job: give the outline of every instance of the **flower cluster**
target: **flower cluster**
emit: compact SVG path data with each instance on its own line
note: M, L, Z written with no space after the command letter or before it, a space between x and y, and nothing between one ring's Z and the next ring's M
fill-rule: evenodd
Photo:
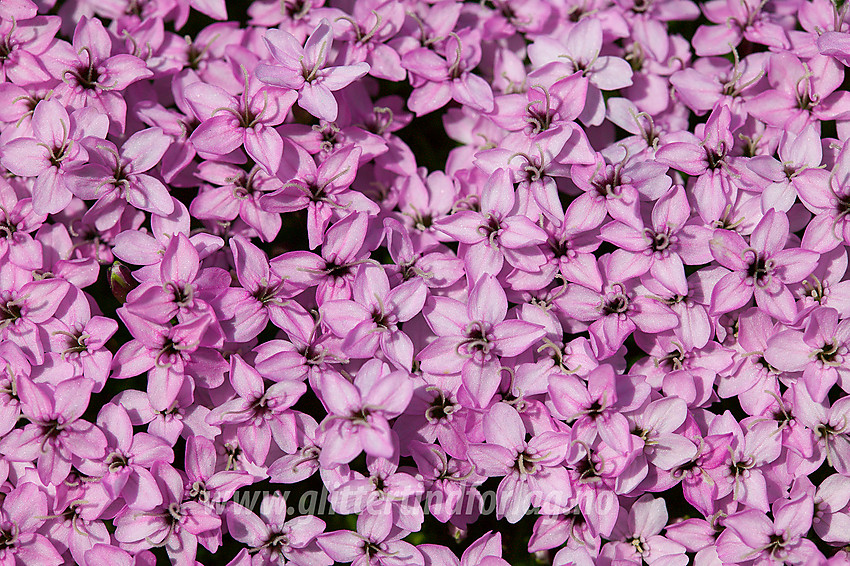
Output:
M822 0L438 0L257 0L228 15L225 0L3 0L0 4L0 560L4 566L199 564L329 566L500 566L526 564L629 566L850 564L850 99L844 74L850 59L848 5Z

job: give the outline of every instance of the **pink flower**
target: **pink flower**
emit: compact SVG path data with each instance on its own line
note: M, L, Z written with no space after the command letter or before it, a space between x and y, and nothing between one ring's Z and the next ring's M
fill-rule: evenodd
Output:
M800 198L806 207L817 216L807 225L803 240L803 247L822 253L833 249L845 241L850 241L850 224L848 216L850 212L850 163L850 144L844 144L836 159L827 183L809 183L801 185L798 190Z
M39 364L43 362L45 349L49 339L45 334L41 325L50 320L69 290L69 282L59 279L32 280L32 274L25 272L10 264L0 267L0 303L0 340L11 341L20 347L32 363Z
M68 176L67 182L70 190L74 195L85 200L98 200L86 214L96 218L95 225L101 229L108 229L117 223L128 205L165 217L173 212L174 204L167 188L156 178L147 172L157 164L169 146L171 140L158 128L150 128L135 133L123 143L120 152L112 142L102 140L92 142L89 152L92 162L74 169Z
M474 466L465 460L451 459L437 446L416 441L411 441L411 455L417 464L417 469L424 479L425 497L429 511L436 519L444 523L450 521L461 528L476 518L480 507L480 494L473 486L483 482L484 478L474 473ZM479 502L477 507L473 502Z
M508 563L501 558L503 545L500 532L488 532L468 546L462 554L460 560L445 547L429 544L420 545L418 549L425 556L425 566L504 566Z
M817 401L823 400L833 385L840 381L843 390L850 386L847 381L850 375L845 359L850 351L850 323L839 321L837 310L827 308L818 308L812 312L804 334L791 329L775 333L768 342L764 357L772 366L783 372L802 372L802 378L812 398Z
M267 175L258 164L247 173L236 165L207 161L199 166L197 175L206 182L211 183L194 198L189 208L191 215L196 218L220 221L233 221L239 218L256 231L264 241L272 241L281 230L281 218L279 214L264 210L259 201L265 194L278 190L283 184L277 177Z
M469 29L449 33L440 53L422 46L403 53L401 65L417 78L415 89L408 101L408 106L416 115L420 116L441 108L453 99L477 111L487 113L493 110L494 104L492 90L485 80L471 72L478 64L481 59L480 34L478 30Z
M780 498L772 506L774 518L773 522L763 513L754 509L749 509L732 514L722 520L726 529L717 540L717 552L721 560L735 563L753 559L767 563L796 562L804 562L820 555L813 542L804 538L811 527L813 511L813 502L810 495L802 494L789 500Z
M382 267L365 264L359 267L352 289L353 300L333 300L322 303L323 321L343 340L342 351L352 358L372 358L379 347L389 361L398 369L409 370L412 366L414 350L413 341L397 326L407 321L420 312L426 300L426 287L421 279L415 279L391 289L388 278Z
M523 517L530 506L541 507L544 513L563 512L569 509L569 502L573 494L567 470L561 465L568 449L566 434L552 431L543 432L526 441L526 429L515 409L504 403L497 403L491 407L484 417L484 436L487 442L469 444L468 457L481 475L503 477L498 490L497 517L504 517L511 523L515 523Z
M3 148L3 166L19 175L37 176L33 189L33 205L36 212L42 214L59 212L69 205L72 197L68 184L73 175L71 171L87 162L88 154L80 142L84 137L105 138L109 122L107 117L91 109L81 109L72 113L73 121L63 106L55 99L40 101L33 112L32 123L34 138L18 138Z
M228 503L225 514L228 530L232 537L248 546L231 563L241 564L240 560L252 556L246 564L258 565L263 564L273 564L302 563L314 566L332 566L333 560L317 547L316 538L325 530L325 523L319 518L312 516L303 516L286 519L286 500L277 492L262 499L259 516L237 503Z
M633 448L629 424L622 412L632 409L644 401L649 392L647 386L635 387L623 376L615 376L614 369L608 364L598 367L589 373L586 386L581 380L572 375L554 374L549 377L549 390L553 405L565 420L572 423L572 434L586 442L592 442L596 433L610 447L624 454L628 454ZM618 388L627 400L628 405L618 402Z
M238 396L217 406L206 417L206 422L213 425L236 424L240 443L248 449L253 459L258 462L264 461L268 453L272 436L279 447L289 454L296 450L296 424L294 412L288 410L306 390L306 386L303 382L283 380L267 386L262 376L238 355L232 355L230 366L230 382Z
M353 212L330 227L327 231L320 255L304 251L291 251L275 258L275 265L287 274L292 284L308 288L316 286L316 302L320 305L329 300L351 298L351 287L356 271L355 266L365 261L370 251L364 247L368 224L368 215Z
M336 512L346 514L358 514L358 521L367 526L375 536L386 537L395 526L408 531L415 532L421 529L425 517L421 508L420 498L424 492L422 480L407 473L398 471L397 459L368 457L367 462L368 477L353 470L348 480L334 487L330 494L329 499Z
M0 556L7 564L21 566L33 563L43 564L47 566L57 566L63 563L63 559L49 540L43 535L36 532L44 525L48 510L46 493L40 490L36 483L21 482L18 486L4 498L2 509L0 509L0 534L4 541L8 541L0 551Z
M307 208L307 226L309 245L311 249L323 243L328 225L338 210L349 209L360 212L374 214L380 209L363 194L349 188L353 182L357 173L361 149L352 144L339 149L326 157L317 167L313 157L298 145L288 143L289 148L296 155L291 159L294 163L291 171L287 171L285 176L291 179L278 190L263 197L259 203L264 210L275 213L285 213Z
M381 536L374 533L366 526L361 527L358 522L358 532L334 531L320 535L317 540L318 544L334 562L361 564L365 566L424 566L424 560L422 554L412 545L400 539L404 536L405 531L397 531L388 536Z
M103 430L108 442L106 450L107 454L100 470L88 470L101 475L104 487L113 498L122 498L129 508L150 511L163 502L150 468L158 461L173 463L173 455L170 444L158 437L147 433L133 433L132 424L128 411L122 406L109 403L98 414L97 423Z
M586 101L579 119L589 125L601 125L605 115L605 104L601 90L615 90L629 86L632 82L632 69L624 59L611 56L600 56L603 40L603 29L600 20L594 17L588 17L581 20L566 33L562 41L551 36L542 36L529 46L529 56L534 66L541 67L552 62L560 62L565 68L559 75L567 76L575 72L581 72L589 81Z
M535 324L521 320L505 320L507 313L507 300L504 291L492 275L483 275L469 292L467 304L447 297L430 297L423 312L430 327L438 337L420 352L418 356L423 371L437 375L461 375L463 386L475 406L486 407L501 383L501 366L498 356L515 356L525 351L544 334L543 328Z
M727 230L716 230L710 243L711 253L720 264L731 271L722 278L712 290L711 314L720 314L742 307L754 296L760 309L781 321L788 322L794 319L797 309L787 284L800 281L814 269L818 257L816 253L798 248L785 248L789 230L788 217L783 213L772 209L766 213L753 232L748 245L738 233Z
M264 40L276 63L270 64L262 63L257 66L256 73L258 78L265 83L298 91L298 102L300 106L318 118L330 121L337 120L338 104L332 92L342 89L369 72L370 67L368 63L362 62L339 66L328 66L333 40L333 33L329 22L323 18L302 47L301 42L288 32L275 29L269 30L266 34Z
M613 534L615 542L606 544L601 554L607 558L627 560L634 563L661 564L672 566L684 566L689 563L685 547L660 535L661 530L667 525L668 515L664 500L654 498L647 493L634 502L627 513L622 507Z
M208 323L203 319L199 318L172 326L161 326L123 309L119 315L122 321L136 338L124 344L113 357L113 378L122 379L148 372L148 393L153 407L157 410L162 411L169 407L177 398L187 376L187 369L192 362L193 353L202 347L202 339Z
M555 299L555 304L566 314L578 320L591 322L590 331L595 354L602 358L608 357L617 351L636 328L648 333L656 333L675 328L678 324L678 318L668 306L653 298L637 294L630 279L641 270L640 265L621 249L600 258L601 273L594 267L581 274L582 280L567 286L566 291ZM621 280L612 280L618 276Z
M148 512L140 512L126 509L114 519L116 530L114 535L124 548L136 552L156 546L165 546L174 565L191 566L196 555L199 537L208 531L219 529L221 525L221 518L214 513L212 509L198 502L184 499L184 483L176 469L163 462L158 462L152 467L152 472L157 481L158 488L163 495L163 504Z
M266 326L270 320L279 327L285 328L290 325L289 319L309 316L299 304L288 300L300 290L283 277L284 271L276 260L272 265L261 250L244 238L235 236L230 242L234 257L237 277L241 287L232 287L226 290L220 300L222 313L229 321L225 326L226 331L235 341L247 341L257 336Z
M126 54L112 55L112 40L99 19L83 17L78 21L73 37L73 45L63 42L58 43L50 52L50 56L45 61L52 75L63 82L54 89L56 97L73 108L93 107L108 115L113 121L110 127L116 133L123 132L126 119L126 103L120 92L130 84L153 75L140 58Z
M50 78L43 62L43 55L50 47L61 24L61 18L54 16L37 16L33 15L22 18L16 15L9 19L3 18L0 28L5 55L0 62L0 79L22 85L47 82Z
M40 242L33 239L31 233L36 231L42 224L46 218L46 214L38 214L32 209L32 198L19 198L16 194L14 188L3 179L0 183L0 231L0 258L23 269L35 270L43 267L43 256Z
M264 86L251 78L243 66L242 91L238 98L219 87L201 82L196 82L186 87L185 98L201 122L188 139L200 153L215 155L226 155L243 146L250 157L256 161L270 175L277 173L284 147L282 139L274 127L283 122L296 98L296 94L290 90Z
M319 462L324 467L334 464L345 464L352 460L362 451L373 457L392 458L397 450L393 443L388 420L400 414L409 402L412 395L412 387L405 372L399 371L390 372L388 367L378 360L370 360L361 367L352 383L336 373L325 373L320 377L319 394L330 414L323 423L325 437Z
M463 210L433 223L438 230L450 236L462 244L458 251L465 262L468 276L476 282L485 274L498 275L506 260L511 266L524 271L537 271L544 261L538 245L546 241L545 233L528 218L514 211L515 202L513 187L506 170L500 168L488 180L481 194L480 211Z
M45 484L59 485L68 475L74 458L98 459L104 456L107 444L103 432L97 427L81 418L88 404L93 382L83 378L76 378L59 383L53 391L42 385L36 384L24 377L19 377L17 387L23 413L31 422L23 428L13 430L0 441L0 449L13 461L27 462L38 459L38 478Z

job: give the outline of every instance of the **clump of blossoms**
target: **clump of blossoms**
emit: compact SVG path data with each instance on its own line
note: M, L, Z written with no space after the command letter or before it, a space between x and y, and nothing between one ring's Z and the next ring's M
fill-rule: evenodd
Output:
M355 566L721 566L850 565L850 174L850 17L841 0L425 0L112 0L1 0L0 21L0 560L3 566L116 565Z

